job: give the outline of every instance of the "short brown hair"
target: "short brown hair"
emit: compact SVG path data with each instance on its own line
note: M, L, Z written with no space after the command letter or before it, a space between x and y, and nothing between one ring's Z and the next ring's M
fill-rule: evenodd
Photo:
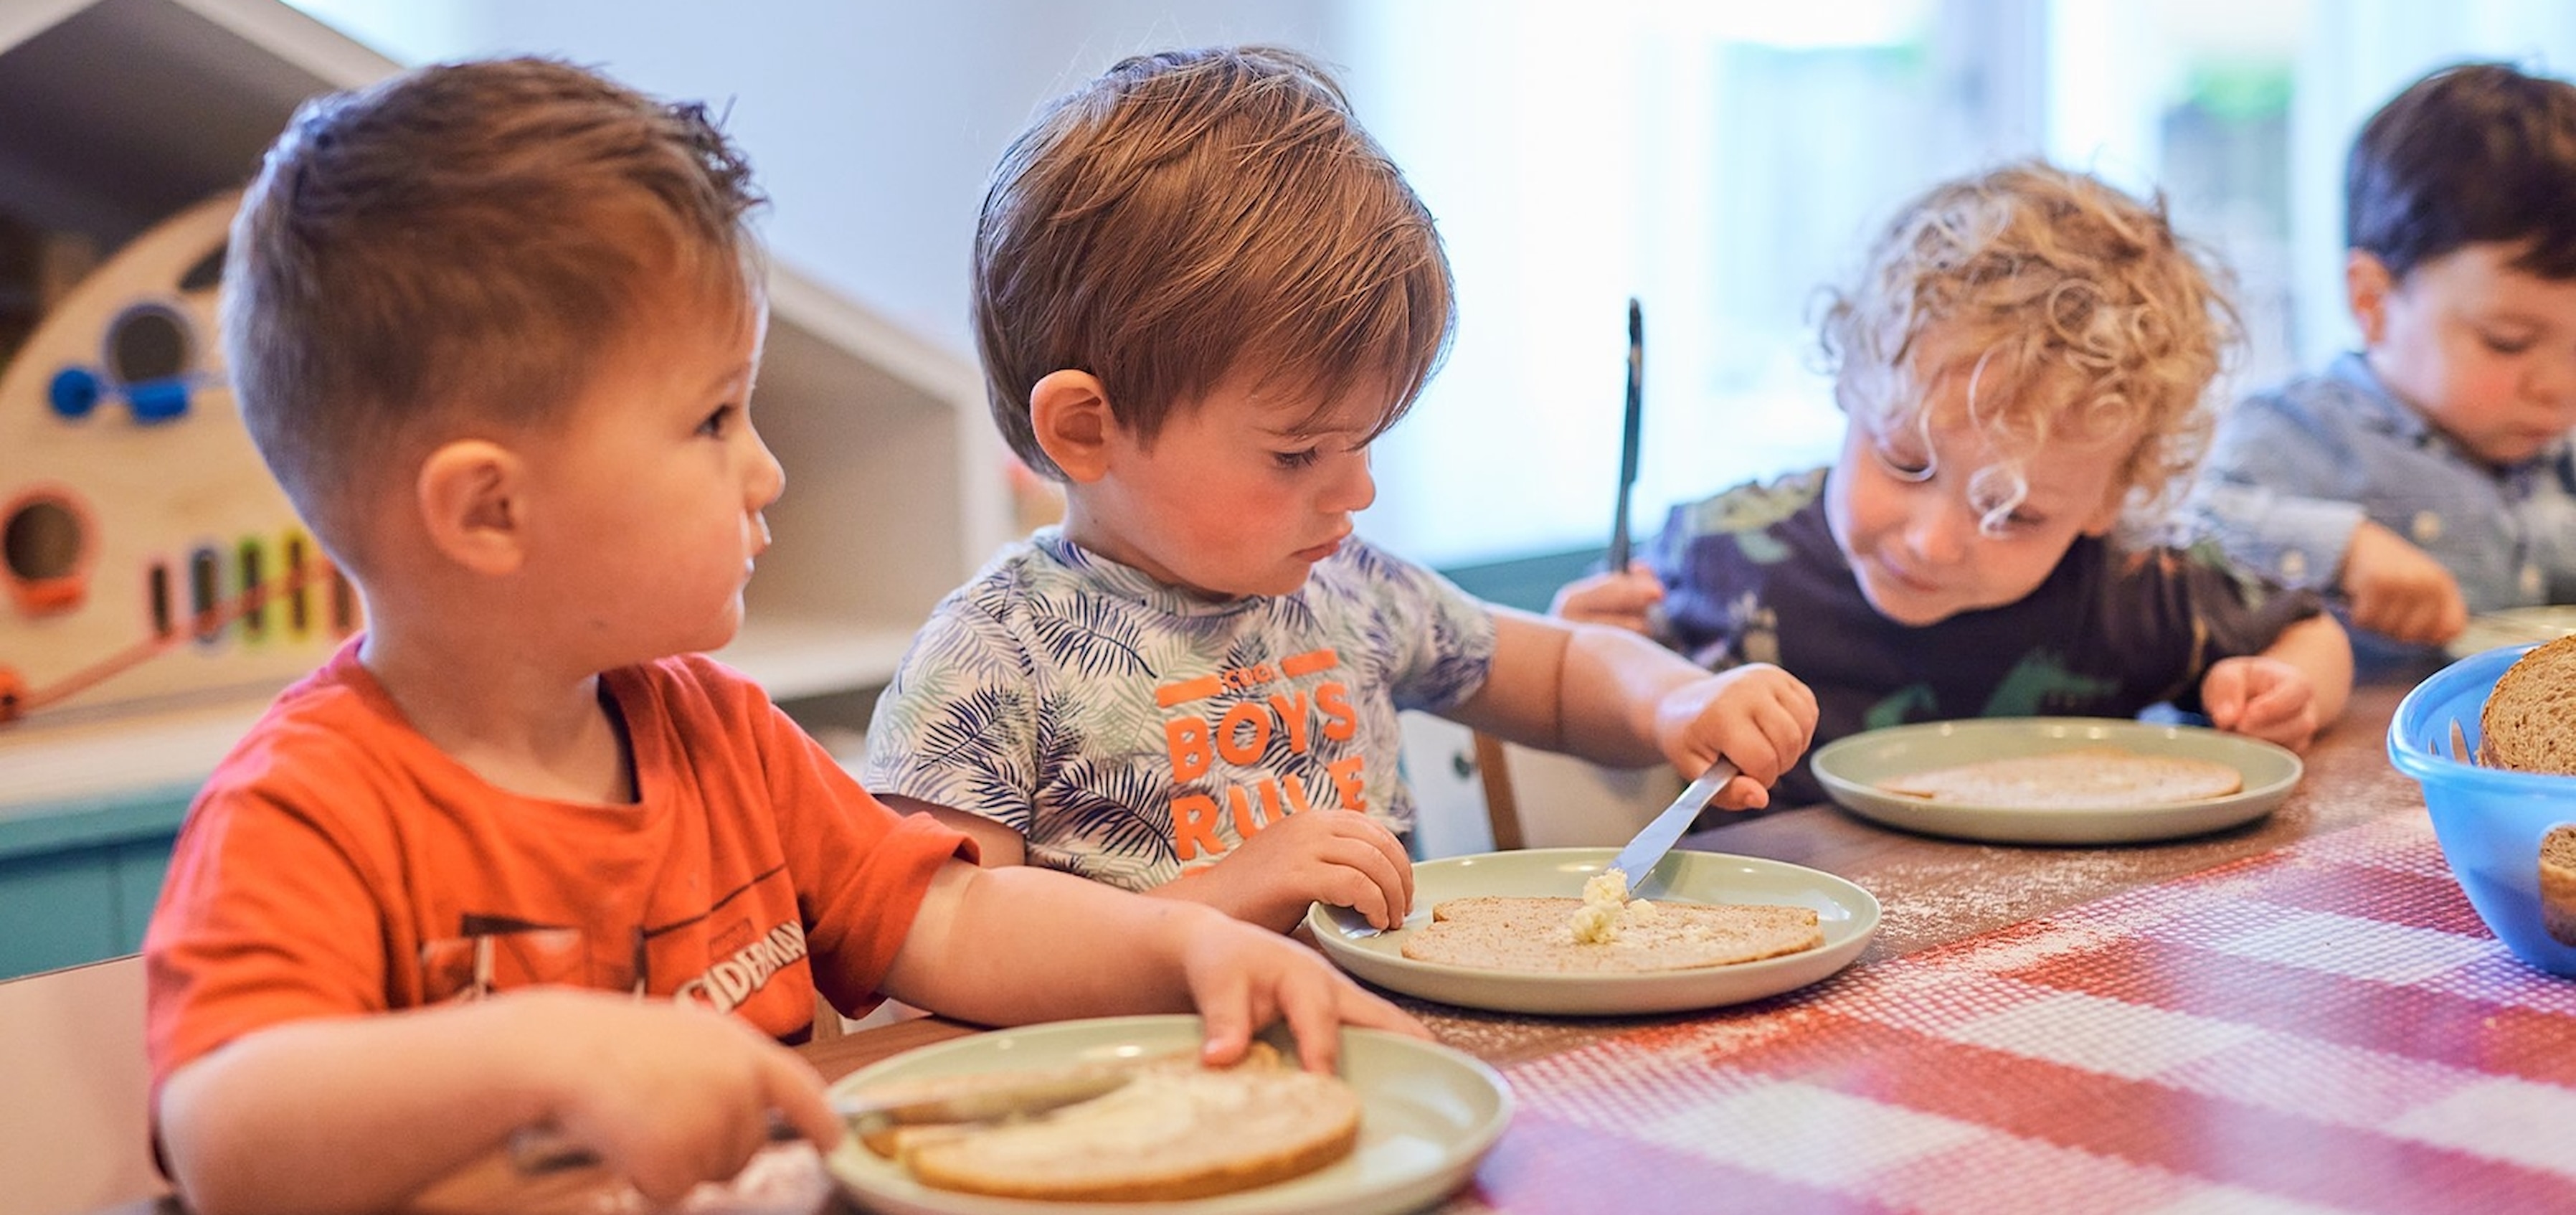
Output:
M1832 296L1820 332L1842 407L1874 425L1923 424L1921 388L1944 368L1918 365L1928 357L1972 355L1970 415L2004 450L2028 452L2058 433L2083 438L2134 431L2141 440L2121 470L2128 493L2123 529L2138 534L2156 527L2205 449L2215 418L2206 393L2240 330L2213 261L2173 230L2160 197L2143 203L2091 176L2028 160L1939 184L1908 203L1871 249L1857 284ZM1999 481L1986 520L1998 525L2028 491L2021 468L2008 465L1978 473Z
M1361 384L1382 383L1394 393L1376 429L1394 424L1418 394L1444 354L1454 315L1449 268L1431 217L1388 157L1356 123L1340 88L1322 66L1289 50L1250 47L1185 50L1129 58L1049 107L1004 153L982 209L974 251L973 314L994 417L1011 448L1037 472L1061 476L1036 441L1029 412L1031 389L1048 373L1072 368L1100 378L1117 418L1149 442L1177 407L1199 401L1231 375L1258 370L1325 406Z
M760 274L746 215L761 202L744 159L698 104L662 104L567 62L527 58L427 66L363 89L308 100L272 146L232 225L220 325L240 408L254 442L306 521L347 561L354 493L387 482L387 461L461 426L525 427L557 421L610 346L661 300L653 289L683 283L748 306Z

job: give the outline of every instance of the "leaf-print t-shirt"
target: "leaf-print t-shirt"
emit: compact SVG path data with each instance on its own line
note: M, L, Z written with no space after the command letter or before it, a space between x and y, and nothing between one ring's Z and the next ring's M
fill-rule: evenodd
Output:
M1913 627L1889 620L1870 606L1831 534L1822 503L1827 471L1820 469L1678 505L1646 555L1667 590L1668 641L1701 665L1721 669L1748 662L1773 662L1809 685L1820 702L1812 749L1859 731L1916 721L2034 715L2130 717L2160 702L2195 709L2201 677L2222 658L2260 653L2289 625L2323 610L2315 593L2285 589L2233 565L2213 547L2120 549L2100 538L2080 536L2040 586L2022 600ZM1779 805L1821 800L1821 789L1803 761L1772 795Z
M1150 889L1215 861L1271 821L1313 808L1359 809L1399 833L1412 825L1413 801L1399 773L1399 710L1449 711L1483 687L1493 659L1495 628L1489 609L1439 576L1351 538L1293 594L1208 601L1078 547L1052 528L1010 549L935 608L876 707L861 779L871 790L983 815L1024 835L1030 861L1132 890Z

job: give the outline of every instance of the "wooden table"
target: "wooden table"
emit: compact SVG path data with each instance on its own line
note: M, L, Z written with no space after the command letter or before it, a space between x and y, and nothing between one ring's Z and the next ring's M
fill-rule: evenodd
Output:
M1989 846L1898 834L1819 805L1753 818L1687 837L1685 847L1769 857L1838 873L1877 894L1885 915L1875 943L1854 967L1810 989L1739 1008L1649 1018L1532 1018L1405 1000L1443 1041L1503 1068L1520 1103L1512 1128L1448 1211L1681 1210L2247 1210L2576 1210L2576 986L2512 962L2475 919L2433 849L2417 790L2385 761L2384 729L2404 689L2369 686L2310 752L2302 785L2261 823L2173 845L2083 848ZM594 1179L561 1179L541 1194L489 1176L445 1189L433 1209L602 1210ZM972 1028L924 1018L804 1048L827 1078ZM818 1176L809 1195L785 1206L708 1207L841 1213L851 1209Z

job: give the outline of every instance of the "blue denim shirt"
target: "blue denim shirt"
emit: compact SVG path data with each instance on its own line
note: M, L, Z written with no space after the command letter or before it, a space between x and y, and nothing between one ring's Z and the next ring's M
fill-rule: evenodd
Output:
M2452 572L2472 614L2540 604L2576 602L2576 468L2564 439L2525 463L2499 470L2468 454L2382 385L2358 353L2337 358L2324 372L2245 399L2222 416L2192 498L2193 516L2234 558L2287 584L2335 590L2351 535L2365 517L2414 543ZM2438 661L2438 650L2402 646L2383 636L2354 632L2356 657L2366 670Z

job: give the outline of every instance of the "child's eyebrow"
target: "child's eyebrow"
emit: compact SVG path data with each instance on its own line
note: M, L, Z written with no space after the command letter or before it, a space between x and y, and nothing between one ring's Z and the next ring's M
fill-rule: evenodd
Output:
M706 390L713 392L725 391L737 384L748 384L756 371L756 364L746 360L720 372L707 381Z

